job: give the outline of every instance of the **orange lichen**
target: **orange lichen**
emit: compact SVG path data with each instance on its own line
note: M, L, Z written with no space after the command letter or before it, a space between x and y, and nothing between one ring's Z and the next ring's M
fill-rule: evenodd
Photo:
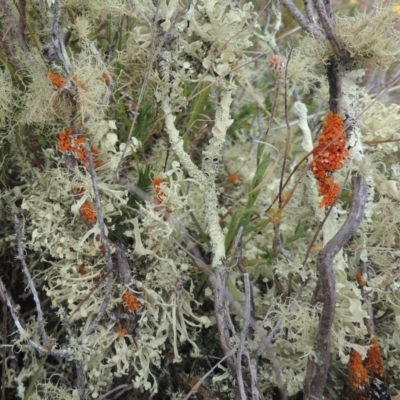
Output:
M366 282L362 274L360 273L356 273L356 277L357 283L360 285L358 286L364 287L366 284Z
M68 128L68 129L64 131L59 134L59 145L60 151L64 152L66 151L70 151L71 147L73 131L72 128Z
M123 304L125 307L126 308L132 312L134 312L138 310L140 306L140 303L138 299L132 293L128 292L127 292L123 294L122 298Z
M94 209L92 204L88 201L85 201L82 205L80 209L80 210L82 217L86 222L91 224L95 224L97 220L96 213Z
M350 385L351 390L356 392L364 389L368 387L370 383L367 369L365 368L360 354L354 349L352 349L350 355L348 366L349 371Z
M122 338L128 333L126 328L123 328L122 325L119 325L118 330L118 337L121 338Z
M80 275L86 275L87 273L87 263L83 263L83 264L79 266L78 271Z
M340 185L331 178L331 174L341 168L343 162L348 156L348 151L346 147L346 138L344 132L344 126L343 119L341 115L331 112L327 115L322 134L319 140L318 145L313 151L314 160L311 166L312 171L319 184L319 195L324 197L319 206L327 208L333 205L340 191Z
M382 380L386 380L386 375L384 371L384 361L382 358L377 338L374 336L371 341L371 346L368 351L367 356L366 363L366 367L370 376L374 376L379 378Z
M75 155L81 162L87 168L89 164L88 160L88 156L85 148L86 144L86 138L82 137L74 137L72 128L67 129L59 134L59 147L60 151L64 152L68 151ZM94 158L95 158L94 163L96 169L104 164L95 159L101 152L97 149L91 146L91 151Z
M164 180L161 178L155 178L152 183L156 193L156 197L154 199L155 211L159 212L164 214L164 220L167 220L170 213L172 213L172 210L168 208L161 206L163 202L166 195L162 188L164 184Z
M62 88L66 86L67 82L66 78L63 77L51 71L49 71L48 76L49 79L51 80L52 84L60 88Z
M162 189L161 187L164 183L164 180L161 178L155 178L152 183L156 193L156 199L158 202L158 204L161 204L165 196L165 194Z
M243 182L243 176L239 174L234 174L229 176L228 175L228 180L232 183L236 184L237 183Z

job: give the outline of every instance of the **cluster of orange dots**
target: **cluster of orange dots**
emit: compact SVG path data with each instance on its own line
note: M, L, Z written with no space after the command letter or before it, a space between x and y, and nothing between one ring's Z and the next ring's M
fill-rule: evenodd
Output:
M356 272L356 277L357 283L358 283L360 287L364 287L366 284L366 282L362 274L358 272L357 274Z
M84 220L88 223L91 224L95 224L97 220L96 213L93 206L91 202L87 201L85 201L82 205L80 209L81 215Z
M313 151L314 160L311 166L312 171L319 184L319 195L324 197L319 206L327 208L333 205L340 191L340 185L332 179L331 174L341 168L343 162L348 156L348 151L346 147L346 138L344 132L344 126L343 119L341 115L331 112L327 115L322 134L319 140L318 145Z
M87 265L88 264L84 263L83 264L79 266L78 271L80 275L86 275L87 273Z
M59 134L59 147L60 151L65 152L70 152L74 154L82 163L86 167L88 167L88 156L86 150L85 151L86 138L83 137L75 138L72 128L69 128ZM99 150L91 146L91 151L94 157L99 154ZM102 165L99 161L95 160L94 164L96 168L100 167Z
M67 83L67 79L58 74L51 71L49 71L48 76L48 77L54 86L57 86L58 88L62 88L66 87ZM79 86L83 86L83 84L82 82L78 80L77 76L74 74L73 76L72 74L72 78Z
M229 182L236 184L239 183L243 182L243 176L239 174L231 174L233 175L229 175L228 178Z
M122 325L119 325L118 330L118 337L120 338L124 337L127 333L127 329L122 327Z
M53 85L57 86L58 88L62 88L66 86L67 82L67 80L63 77L49 70L48 77L51 81Z
M159 207L162 203L165 197L165 194L162 188L163 183L164 185L164 180L161 178L155 178L152 183L155 191L156 192L156 196L154 200L154 203L156 207L154 207L155 211L164 213L164 219L165 221L168 217L168 213L169 215L172 211L171 209L163 207Z
M140 307L140 303L138 299L132 294L133 293L127 292L123 294L122 298L123 304L129 311L133 312L137 311Z
M350 378L350 388L355 392L368 388L370 384L370 378L376 377L383 381L387 380L384 370L384 362L382 358L381 353L377 339L374 336L371 341L371 345L368 351L366 360L363 362L360 354L353 348L351 352L348 366Z
M161 204L165 196L165 195L161 187L164 183L164 180L161 178L155 178L152 183L156 193L156 198L155 200L156 204Z

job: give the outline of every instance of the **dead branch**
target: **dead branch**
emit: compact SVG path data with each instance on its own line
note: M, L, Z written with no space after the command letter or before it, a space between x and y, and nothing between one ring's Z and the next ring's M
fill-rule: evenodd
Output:
M310 358L308 363L305 383L304 388L304 399L321 399L325 385L330 362L330 353L332 330L335 315L336 299L336 282L333 267L333 262L335 257L357 231L362 221L367 200L367 187L365 178L360 175L354 175L352 178L353 199L347 219L341 228L318 255L317 266L320 275L319 279L324 294L322 311L318 327L318 332L316 341L315 358Z

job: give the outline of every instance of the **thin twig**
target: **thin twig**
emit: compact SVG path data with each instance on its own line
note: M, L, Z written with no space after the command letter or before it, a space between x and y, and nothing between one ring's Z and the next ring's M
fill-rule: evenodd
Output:
M202 384L211 373L221 364L230 357L236 352L236 347L235 347L229 351L223 358L202 377L198 380L198 382L194 385L190 391L185 397L183 400L187 400L192 396L190 395L195 394Z
M242 359L243 351L247 336L248 330L250 325L251 307L251 290L250 286L249 273L243 274L245 297L245 306L244 319L242 331L238 348L236 355L236 371L238 383L241 399L245 400L247 398L246 396L243 379Z
M9 310L14 321L14 323L18 331L21 336L26 338L27 343L34 349L43 355L51 355L55 357L65 358L69 357L70 353L66 350L62 350L48 349L38 344L28 337L31 335L27 332L26 327L24 321L19 318L18 307L5 287L1 279L0 280L0 291L2 295L5 299Z
M5 393L6 372L7 362L7 350L6 346L7 340L7 328L8 316L6 299L2 297L3 305L2 310L3 314L2 327L2 341L3 345L2 352L3 359L2 364L2 369L1 400L6 400Z
M318 332L316 342L315 359L310 358L308 363L305 383L304 388L304 399L320 399L324 390L328 371L330 363L330 356L332 329L335 315L336 301L336 282L333 267L334 258L356 232L361 224L364 214L365 207L367 200L367 186L365 178L360 175L353 175L352 182L353 198L348 216L346 220L340 229L319 254L317 260L317 267L320 275L319 279L321 283L324 294L322 311L318 327Z
M113 399L120 397L123 393L133 388L133 385L131 384L123 384L114 388L98 398L98 400L104 400L108 399L110 395L117 391L121 391L122 392L118 394L117 397L113 397Z
M46 347L50 349L50 342L45 329L45 324L42 310L38 294L34 283L28 268L25 257L24 250L22 244L22 235L20 223L16 215L14 215L14 225L17 237L18 252L19 258L21 262L23 271L28 281L28 284L33 296L36 307L38 318L38 322L39 328L43 342Z
M80 341L90 335L98 325L104 316L106 309L111 299L111 295L113 283L113 265L110 246L105 234L105 227L101 204L100 195L97 180L92 153L88 142L86 140L85 149L88 156L89 166L89 170L92 180L92 185L94 193L98 224L100 229L100 240L105 249L105 254L107 262L107 283L103 301L98 314L86 331L83 332L79 338Z
M279 186L279 199L278 203L280 208L282 206L282 202L283 186L284 176L286 168L286 163L288 158L291 139L291 130L289 122L288 104L287 85L288 79L287 81L288 68L293 48L291 48L287 59L284 77L284 110L287 132L287 134L284 153ZM279 226L278 229L279 231Z
M313 24L305 17L291 0L282 0L283 5L293 17L300 26L307 32L311 35L320 40L324 40L326 39L320 28Z
M52 29L52 33L51 37L53 46L61 63L63 68L71 82L72 85L74 81L71 79L72 73L72 67L67 53L65 47L62 32L61 34L59 23L59 0L54 0L51 7L54 15Z

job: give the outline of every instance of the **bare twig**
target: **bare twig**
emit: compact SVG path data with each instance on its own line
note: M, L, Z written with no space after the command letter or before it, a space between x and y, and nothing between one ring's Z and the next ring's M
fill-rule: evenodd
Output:
M100 229L100 240L105 249L105 254L107 262L107 283L103 301L98 314L86 331L82 333L79 339L80 341L91 334L103 318L107 307L110 301L113 283L113 265L110 246L105 234L105 227L103 213L102 213L100 196L92 154L88 140L86 142L85 149L88 156L89 166L89 170L92 180L92 184L95 197L95 202L97 214L97 219Z
M187 400L192 396L190 395L195 394L207 377L222 363L230 357L236 352L236 348L235 347L227 353L223 358L202 377L197 382L183 400Z
M38 322L39 328L43 342L46 347L50 349L50 342L45 329L45 324L40 302L38 294L34 283L30 273L27 265L23 248L22 243L22 233L20 223L16 215L14 215L14 223L15 229L17 236L18 254L22 265L23 271L28 281L28 284L33 296L35 303L38 316Z
M291 0L282 0L283 5L293 17L302 28L311 35L321 40L326 39L320 28L313 24L305 17Z
M243 274L245 297L245 312L243 326L239 344L238 349L236 355L236 371L238 383L241 399L245 400L247 398L246 396L243 379L242 359L243 351L245 344L250 324L251 310L251 290L250 286L249 273Z
M321 283L324 294L323 301L323 306L318 327L318 332L316 342L315 358L309 359L304 388L304 399L321 399L325 385L330 362L330 352L332 331L332 327L335 315L336 299L336 283L333 268L333 262L335 257L355 233L358 229L363 219L365 207L367 199L367 187L365 178L360 175L354 175L352 179L353 199L348 216L344 224L318 255L317 264L318 270L320 275L319 279Z
M73 80L71 80L72 72L72 67L67 53L65 47L62 32L61 34L59 23L59 0L54 0L54 1L51 7L54 15L52 30L52 43L54 48L61 63L63 68L71 82L73 85Z
M118 391L121 391L112 399L115 399L119 397L125 392L132 389L134 385L130 384L123 384L116 387L109 391L105 394L99 397L98 400L105 400L110 398L109 396L114 393Z
M19 317L18 307L5 287L1 279L0 280L0 291L2 295L5 299L9 310L14 321L14 323L20 335L26 338L27 343L34 349L43 355L51 355L55 357L65 358L70 355L68 351L64 350L48 349L38 344L29 338L29 334L26 330L25 322L21 319Z
M8 323L7 305L6 300L3 295L1 299L3 301L2 314L3 312L2 329L2 355L3 359L2 366L2 373L1 396L1 400L6 400L5 393L6 372L7 362L7 350L6 346L7 340L7 321Z

